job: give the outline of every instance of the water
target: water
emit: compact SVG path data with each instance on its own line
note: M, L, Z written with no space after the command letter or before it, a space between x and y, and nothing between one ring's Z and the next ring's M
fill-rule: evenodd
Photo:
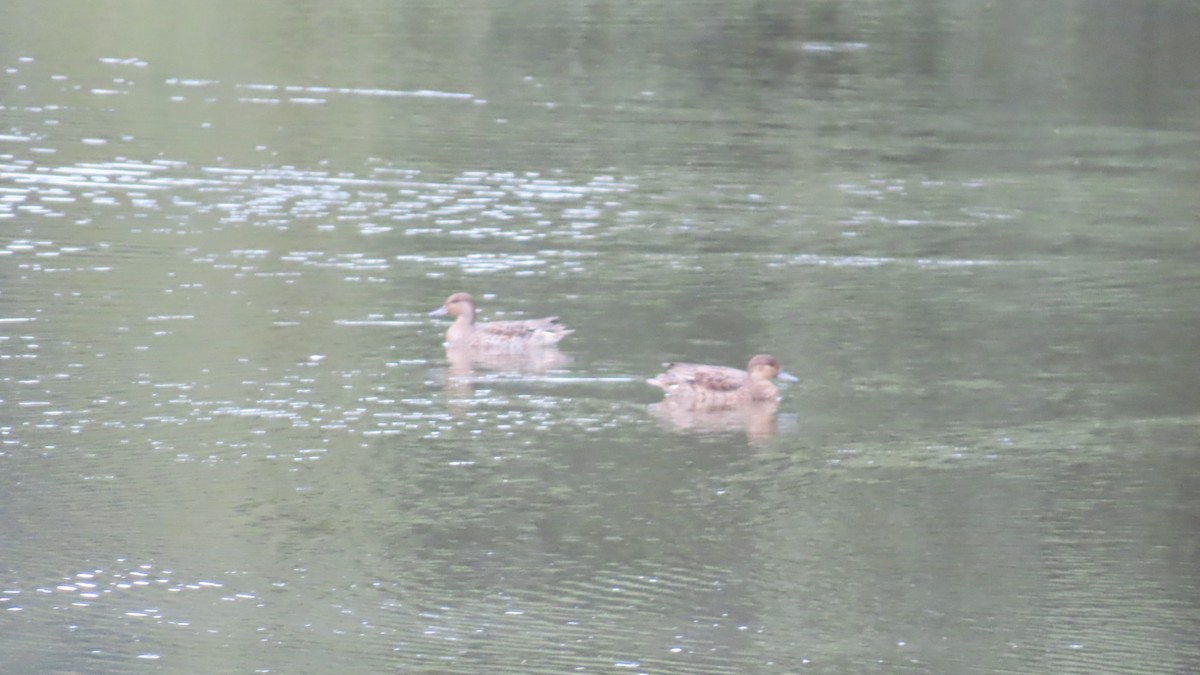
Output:
M4 672L1147 672L1200 669L1197 468L1198 115L1196 45L1200 13L1185 2L913 3L517 5L355 2L320 9L272 2L225 8L16 3L0 26L0 657ZM672 417L644 381L672 358L738 366L767 350L798 376L774 415ZM449 362L440 342L448 323L426 315L454 291L472 291L487 319L557 316L574 329L558 358L527 363Z

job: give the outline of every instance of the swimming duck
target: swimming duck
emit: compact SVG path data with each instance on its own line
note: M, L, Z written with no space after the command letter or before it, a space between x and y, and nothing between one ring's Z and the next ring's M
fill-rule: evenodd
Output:
M462 348L494 350L517 350L552 346L574 331L558 323L557 317L523 320L515 320L475 323L475 304L470 294L463 292L451 294L440 308L430 312L430 316L440 316L448 314L457 318L446 333L446 344Z
M798 378L782 370L779 362L774 356L759 354L750 359L747 370L718 366L683 363L669 363L666 372L647 380L647 383L663 389L669 397L699 408L713 408L733 406L751 402L774 401L778 399L778 389L771 380L777 377L783 381L796 382Z

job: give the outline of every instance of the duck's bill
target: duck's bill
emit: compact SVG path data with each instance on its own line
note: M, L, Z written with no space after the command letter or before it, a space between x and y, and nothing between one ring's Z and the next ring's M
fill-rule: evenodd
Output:
M429 316L441 316L447 314L448 310L447 306L444 305L436 309L429 313Z
M787 382L798 382L799 378L792 374L781 370L776 377L781 380Z

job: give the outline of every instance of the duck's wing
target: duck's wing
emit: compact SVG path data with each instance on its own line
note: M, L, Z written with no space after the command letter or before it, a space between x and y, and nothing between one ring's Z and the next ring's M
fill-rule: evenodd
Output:
M547 330L562 329L562 326L554 323L554 317L545 319L521 320L512 320L476 323L474 327L476 331L507 338L518 339L541 330Z
M664 372L652 378L646 380L648 384L667 390L671 387L690 382L695 369L701 367L696 364L666 362L662 365L667 369Z
M560 323L557 316L526 320L520 322L529 326L531 330L548 332L553 333L569 333L574 332L573 329L569 329L564 325Z
M738 369L718 366L704 366L696 369L693 374L691 380L695 386L709 391L720 392L736 390L746 385L748 381L748 374L744 371Z
M500 321L475 324L470 341L477 346L500 349L522 349L532 347L552 346L574 331L558 323L554 316L541 319Z
M688 385L712 391L727 391L737 389L745 383L748 377L745 371L726 367L687 363L667 363L667 371L647 382L664 389L680 385Z

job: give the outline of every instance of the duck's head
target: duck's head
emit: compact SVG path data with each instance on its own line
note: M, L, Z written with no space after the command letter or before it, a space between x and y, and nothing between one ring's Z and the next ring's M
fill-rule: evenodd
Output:
M776 357L766 354L758 354L750 359L747 369L751 379L769 380L778 377L781 381L792 382L797 382L799 378L782 370L781 365Z
M473 316L474 312L474 303L471 295L465 292L458 292L449 296L443 305L429 314L431 316L440 316L448 314L455 317L463 315Z

